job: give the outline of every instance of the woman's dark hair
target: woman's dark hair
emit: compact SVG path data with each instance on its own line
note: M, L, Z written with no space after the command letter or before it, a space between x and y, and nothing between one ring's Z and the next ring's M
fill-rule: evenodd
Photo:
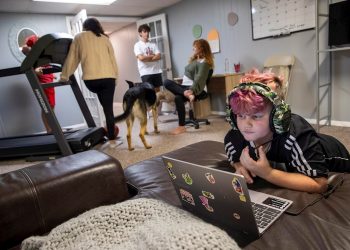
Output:
M150 28L147 24L143 24L139 26L138 31L140 33L143 31L150 32L151 29Z
M108 35L106 35L99 21L95 18L89 18L85 20L83 24L83 30L88 31L94 32L93 33L100 38L101 34L108 37Z

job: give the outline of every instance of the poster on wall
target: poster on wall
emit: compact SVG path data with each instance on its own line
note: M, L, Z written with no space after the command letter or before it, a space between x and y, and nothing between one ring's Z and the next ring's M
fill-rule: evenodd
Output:
M219 34L217 30L215 29L211 29L208 34L207 39L212 51L212 53L216 53L220 52L220 43Z
M294 32L315 28L315 0L251 0L251 7L252 29L253 40L269 37L281 36L288 35Z

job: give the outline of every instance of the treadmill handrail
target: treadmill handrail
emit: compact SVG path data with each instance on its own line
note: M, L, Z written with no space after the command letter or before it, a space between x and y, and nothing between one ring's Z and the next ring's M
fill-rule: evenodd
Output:
M16 75L21 74L23 74L23 72L21 72L20 67L11 67L13 68L0 69L0 77L4 77Z
M71 84L71 81L69 80L65 82L55 82L42 84L42 88L44 89L52 87L66 86Z

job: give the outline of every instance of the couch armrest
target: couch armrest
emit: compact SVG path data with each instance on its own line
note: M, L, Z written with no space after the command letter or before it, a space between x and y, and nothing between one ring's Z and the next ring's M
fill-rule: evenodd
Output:
M103 205L113 204L128 199L129 195L123 170L119 161L101 152L95 150L91 150L69 156L60 158L56 160L42 163L15 171L0 175L0 249L5 249L16 245L29 236L45 234L54 227L69 219L78 215L90 209Z

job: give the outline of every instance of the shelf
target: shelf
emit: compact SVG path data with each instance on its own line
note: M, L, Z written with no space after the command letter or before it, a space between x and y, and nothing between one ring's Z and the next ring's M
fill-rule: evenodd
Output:
M338 51L350 50L350 47L343 47L339 48L334 48L326 49L318 50L318 53L325 53L329 52Z

